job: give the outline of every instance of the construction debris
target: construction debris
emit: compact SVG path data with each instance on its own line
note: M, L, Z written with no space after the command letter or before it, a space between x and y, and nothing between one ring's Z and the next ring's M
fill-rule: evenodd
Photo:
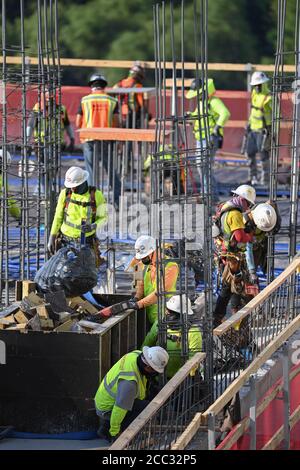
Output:
M22 288L22 300L13 304L5 309L0 314L0 330L18 330L23 332L28 330L41 331L45 331L66 332L66 331L87 333L101 331L101 326L99 323L105 321L101 317L97 318L98 309L88 301L79 296L66 298L62 290L54 294L46 294L44 299L43 295L35 293L35 283L24 281ZM18 284L16 288L20 296L20 285ZM91 317L95 321L90 321Z

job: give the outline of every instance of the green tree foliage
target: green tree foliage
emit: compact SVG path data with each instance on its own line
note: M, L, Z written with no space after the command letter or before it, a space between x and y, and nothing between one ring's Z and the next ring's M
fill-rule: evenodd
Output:
M61 57L86 58L95 59L154 60L153 9L152 2L145 0L59 0L59 32ZM277 0L209 0L208 23L208 58L210 62L254 63L258 62L273 63L276 44L277 12ZM185 38L183 55L184 61L195 61L194 31L195 19L193 0L185 0L185 23L181 24L180 17L181 0L174 0L174 29L175 41L174 48L177 60L182 60L182 51L180 45L180 39L183 32ZM25 0L25 23L26 43L28 47L28 55L36 53L38 45L36 32L37 28L36 23L37 0ZM7 41L11 44L20 44L20 15L19 0L8 0L7 5ZM286 48L294 49L295 10L296 0L288 0L287 5L286 30ZM73 84L84 84L91 69L65 68L63 76L64 83ZM218 86L233 88L246 86L241 75L240 81L236 75L218 73ZM167 61L171 59L171 46L170 11L169 2L166 2L166 13L165 48ZM111 85L126 74L127 70L113 69L105 69L105 73ZM153 73L148 73L148 84L153 84ZM195 25L198 29L197 37L200 42L199 25ZM193 76L190 72L186 76Z

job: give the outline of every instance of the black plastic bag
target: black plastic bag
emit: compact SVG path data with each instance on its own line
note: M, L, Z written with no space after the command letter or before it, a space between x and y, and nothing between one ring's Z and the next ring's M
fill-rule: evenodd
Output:
M97 283L97 272L95 255L92 249L88 247L84 247L79 250L68 247L62 247L55 255L50 258L36 274L34 281L36 282L38 290L43 293L52 292L63 290L67 296L81 295L92 289Z

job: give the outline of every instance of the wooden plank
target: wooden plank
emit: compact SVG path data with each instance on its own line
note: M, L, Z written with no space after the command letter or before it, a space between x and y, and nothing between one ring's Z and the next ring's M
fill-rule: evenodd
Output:
M221 450L230 450L231 448L245 432L248 428L250 424L250 418L246 417L237 425L234 432L230 437L226 443L227 444L223 446Z
M48 308L46 304L44 304L36 307L36 311L40 318L41 319L49 319L49 317ZM49 303L48 305L50 305Z
M28 329L32 329L34 331L41 331L41 327L40 320L38 314L35 314L31 320L27 323L27 327Z
M2 319L3 320L5 320L12 324L15 323L16 323L16 321L13 314L9 315Z
M21 324L23 323L27 323L28 321L28 319L24 313L20 310L18 312L14 314L14 319L15 319L17 323Z
M105 334L101 336L100 343L100 362L99 360L100 366L100 381L104 378L105 374L109 371L113 364L112 365L111 358L111 330L109 330Z
M19 310L20 306L20 302L17 302L7 307L3 310L0 313L0 319L2 318L6 318L6 317L11 315L15 313Z
M189 443L195 435L199 429L201 425L202 414L197 412L193 419L189 424L184 431L179 437L177 441L171 446L171 450L184 450Z
M218 414L223 408L233 397L240 389L246 382L249 379L250 375L255 373L287 339L296 331L300 328L300 314L273 340L269 344L257 357L250 365L247 369L246 369L233 381L222 395L207 409L203 415L206 420L209 413L211 412Z
M58 332L65 332L70 331L70 330L72 326L75 321L71 319L69 319L54 329L53 331Z
M261 450L273 450L277 449L277 448L284 437L284 429L283 424L277 431L269 440ZM300 419L300 405L299 405L290 417L289 419L290 427L290 431L295 426Z
M117 60L95 59L65 58L60 58L60 65L66 67L80 67L103 68L122 68L126 69L131 68L134 61L132 60ZM260 70L267 72L274 72L274 64L248 64L226 63L208 63L208 70L227 71L238 71L242 72ZM21 65L22 61L21 57L7 56L6 61L7 64L16 64ZM155 69L156 65L154 61L140 61L142 66L147 69ZM196 62L185 62L184 66L185 70L196 70ZM26 57L27 61L32 65L38 65L39 61L37 57ZM295 65L284 65L284 72L295 72ZM173 62L165 62L165 68L171 70L173 69ZM176 69L182 69L182 62L176 62ZM54 62L50 56L50 65L58 63L55 59ZM0 63L3 63L3 58L1 55L0 59ZM44 60L44 64L47 65L46 58Z
M15 300L17 301L21 301L22 299L22 289L23 281L17 280L15 283Z
M215 336L220 336L226 333L233 325L249 315L256 308L263 302L282 284L295 272L300 265L300 258L296 258L285 270L264 289L249 302L247 304L244 308L240 309L237 313L233 315L227 320L212 331Z
M99 140L128 141L155 142L156 136L155 130L149 129L128 129L120 128L109 127L105 128L82 128L75 131L80 133L80 138L86 139Z
M7 327L15 325L15 322L10 321L5 318L1 319L0 320L0 329L2 330L7 328Z
M23 324L19 323L21 324L17 324L13 326L11 326L5 329L8 330L22 330L26 329L27 325L27 323L21 323Z
M44 329L53 330L54 326L54 323L52 319L47 318L43 318L39 317L40 321L41 328Z
M133 438L137 435L139 431L155 414L159 410L172 394L185 379L195 367L205 360L205 353L196 353L169 381L151 402L127 428L113 444L111 447L112 450L120 450L125 448Z
M32 282L34 281L29 281L27 280L22 282L22 299L29 296L30 293L35 292L36 288L36 283Z

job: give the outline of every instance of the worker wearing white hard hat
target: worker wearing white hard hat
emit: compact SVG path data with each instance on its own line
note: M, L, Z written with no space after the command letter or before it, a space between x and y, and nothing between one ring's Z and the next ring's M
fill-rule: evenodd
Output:
M166 350L159 346L150 347L146 346L141 349L130 352L124 356L107 372L98 389L95 396L95 402L96 412L100 420L100 427L98 432L98 436L110 442L134 420L149 403L148 388L149 379L163 373L165 368L168 364L169 356Z
M3 181L2 168L6 168L10 165L12 160L10 152L7 149L5 153L1 147L0 152L0 196L2 196ZM19 222L20 222L21 216L21 212L19 207L17 203L13 198L9 196L7 199L7 203L8 209L10 216L11 216ZM7 187L7 189L7 194L9 191Z
M157 278L156 261L157 263L156 246L156 241L152 236L142 235L136 240L135 247L135 258L142 263L144 267L143 272L143 280L138 282L135 297L139 309L146 308L147 315L150 322L152 325L157 319ZM166 292L172 292L176 291L176 286L178 274L178 264L172 261L170 261L165 264L164 271L164 288Z
M172 378L175 374L182 366L184 362L182 358L182 338L184 321L188 321L189 325L188 334L188 353L190 358L197 352L202 351L202 334L199 326L193 322L194 313L193 312L190 299L184 294L182 295L175 295L168 299L166 303L166 320L168 325L167 332L167 343L166 348L169 355L169 361L167 366L166 373L168 379ZM142 346L154 346L158 340L158 321L155 321L145 339Z
M88 187L88 172L79 167L73 166L67 170L64 183L65 187L60 193L51 229L48 245L48 249L51 254L54 254L58 246L57 242L58 236L62 245L80 243L81 234L84 232L88 244L94 245L96 236L96 230L101 226L105 224L107 220L107 207L105 199L101 191L93 187Z
M268 84L269 79L263 71L257 71L252 74L250 84L252 88L251 97L251 110L247 126L247 134L245 149L250 163L249 172L250 172L249 179L252 185L265 184L269 184L269 156L271 141L272 102L272 98ZM259 154L262 165L262 171L259 180L258 177L256 158L256 154Z

